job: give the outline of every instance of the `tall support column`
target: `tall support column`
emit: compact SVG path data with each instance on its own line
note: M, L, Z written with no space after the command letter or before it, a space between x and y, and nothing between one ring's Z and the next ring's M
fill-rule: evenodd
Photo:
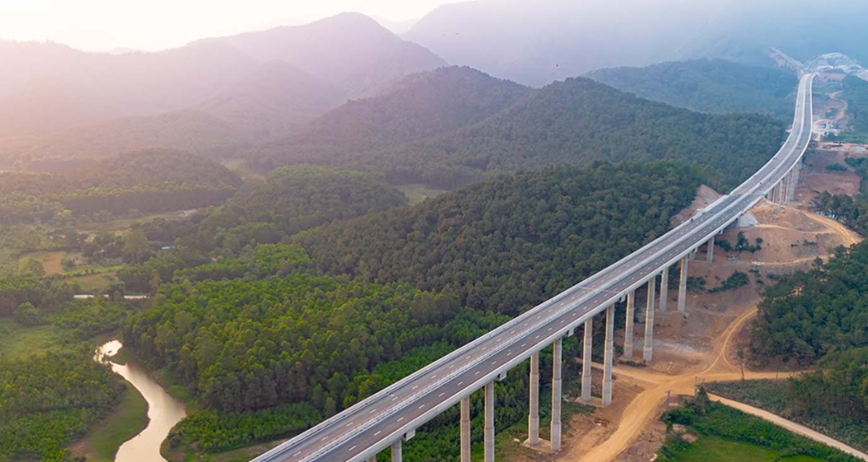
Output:
M552 401L550 439L551 451L559 451L561 444L561 414L562 392L562 338L558 338L553 345L553 370L552 393Z
M461 434L460 445L460 462L471 462L471 429L470 406L470 397L468 396L461 399L460 406L460 430Z
M715 240L713 236L712 236L707 243L707 261L708 263L712 263L713 259L714 247L714 242Z
M604 368L603 391L603 405L608 406L612 401L612 373L614 350L614 325L615 305L611 305L606 310L606 328L605 347Z
M685 312L686 298L686 294L688 271L688 260L686 257L681 259L681 269L679 285L678 304L678 312L683 315Z
M592 373L592 363L593 317L585 321L584 330L583 365L582 372L582 385L581 389L582 401L586 403L591 403Z
M402 462L402 439L397 441L391 444L391 462Z
M654 307L656 276L648 280L648 292L646 309L645 330L645 336L643 350L643 359L646 361L651 361L652 357L653 334L654 320Z
M539 352L535 352L530 359L530 388L529 393L530 397L529 408L529 424L528 422L529 433L528 444L532 447L538 445L539 433Z
M789 199L789 191L791 179L790 172L787 172L784 177L782 181L784 185L782 203L784 204L788 203Z
M494 409L495 401L494 390L495 382L493 381L484 386L484 462L494 462L495 458L494 453L494 438L495 434L494 427Z
M633 333L635 313L635 291L631 291L627 296L625 331L624 356L631 359L633 355Z
M661 275L660 293L659 306L659 311L662 313L667 312L668 302L669 267L665 267Z

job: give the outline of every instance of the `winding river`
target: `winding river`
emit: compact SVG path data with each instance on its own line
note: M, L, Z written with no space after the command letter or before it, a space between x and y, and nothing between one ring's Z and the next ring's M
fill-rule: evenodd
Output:
M115 462L149 462L166 461L160 454L160 446L168 435L171 428L186 415L184 404L171 396L151 377L149 370L140 364L133 362L123 365L111 362L110 358L116 354L123 345L119 340L111 340L98 348L97 360L108 361L114 371L132 384L141 394L148 403L148 412L149 422L146 428L136 436L121 445L115 458Z

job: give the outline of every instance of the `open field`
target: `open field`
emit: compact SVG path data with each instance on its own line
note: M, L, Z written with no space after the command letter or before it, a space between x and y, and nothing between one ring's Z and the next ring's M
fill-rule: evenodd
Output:
M777 451L753 444L736 441L713 435L702 435L685 450L679 453L675 459L676 462L741 462L745 461L758 462L823 462L821 459L801 455L791 457L781 458L781 451Z
M46 325L30 327L24 326L9 318L0 318L0 354L10 358L15 358L44 351L62 344L63 329L50 325Z
M431 188L421 184L410 184L398 186L396 187L405 194L409 201L409 205L414 205L423 201L428 198L432 198L438 195L449 191L447 190Z

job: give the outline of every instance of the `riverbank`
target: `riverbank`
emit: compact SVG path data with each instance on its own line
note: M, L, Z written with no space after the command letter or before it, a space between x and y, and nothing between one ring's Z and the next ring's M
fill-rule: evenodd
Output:
M149 421L148 416L148 405L144 397L131 384L126 383L127 389L116 411L101 423L89 431L82 440L71 449L77 455L85 457L88 462L114 462L116 454L121 445L145 429Z
M121 350L122 344L117 340L110 340L99 348L95 359L109 362L113 371L122 376L146 404L146 425L137 428L135 421L119 420L117 427L110 432L94 437L90 442L94 455L94 460L105 460L117 462L150 462L165 461L160 452L160 448L172 427L185 417L186 413L184 404L167 393L152 376L152 372L142 365L133 361L125 361L121 365L110 360ZM126 412L136 412L135 398L131 396L129 404L125 396ZM112 452L113 458L101 459L107 452L115 450L117 455ZM123 419L116 413L104 423L109 426L113 418ZM98 446L102 446L102 454L97 454Z

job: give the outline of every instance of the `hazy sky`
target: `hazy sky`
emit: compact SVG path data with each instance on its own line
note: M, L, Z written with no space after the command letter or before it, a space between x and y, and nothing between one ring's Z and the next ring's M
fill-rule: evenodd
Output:
M300 24L346 11L354 11L377 17L396 21L420 18L440 4L453 3L457 0L0 0L0 39L25 40L51 40L89 51L109 50L120 46L144 50L154 50L180 46L200 38L267 28L287 24Z

